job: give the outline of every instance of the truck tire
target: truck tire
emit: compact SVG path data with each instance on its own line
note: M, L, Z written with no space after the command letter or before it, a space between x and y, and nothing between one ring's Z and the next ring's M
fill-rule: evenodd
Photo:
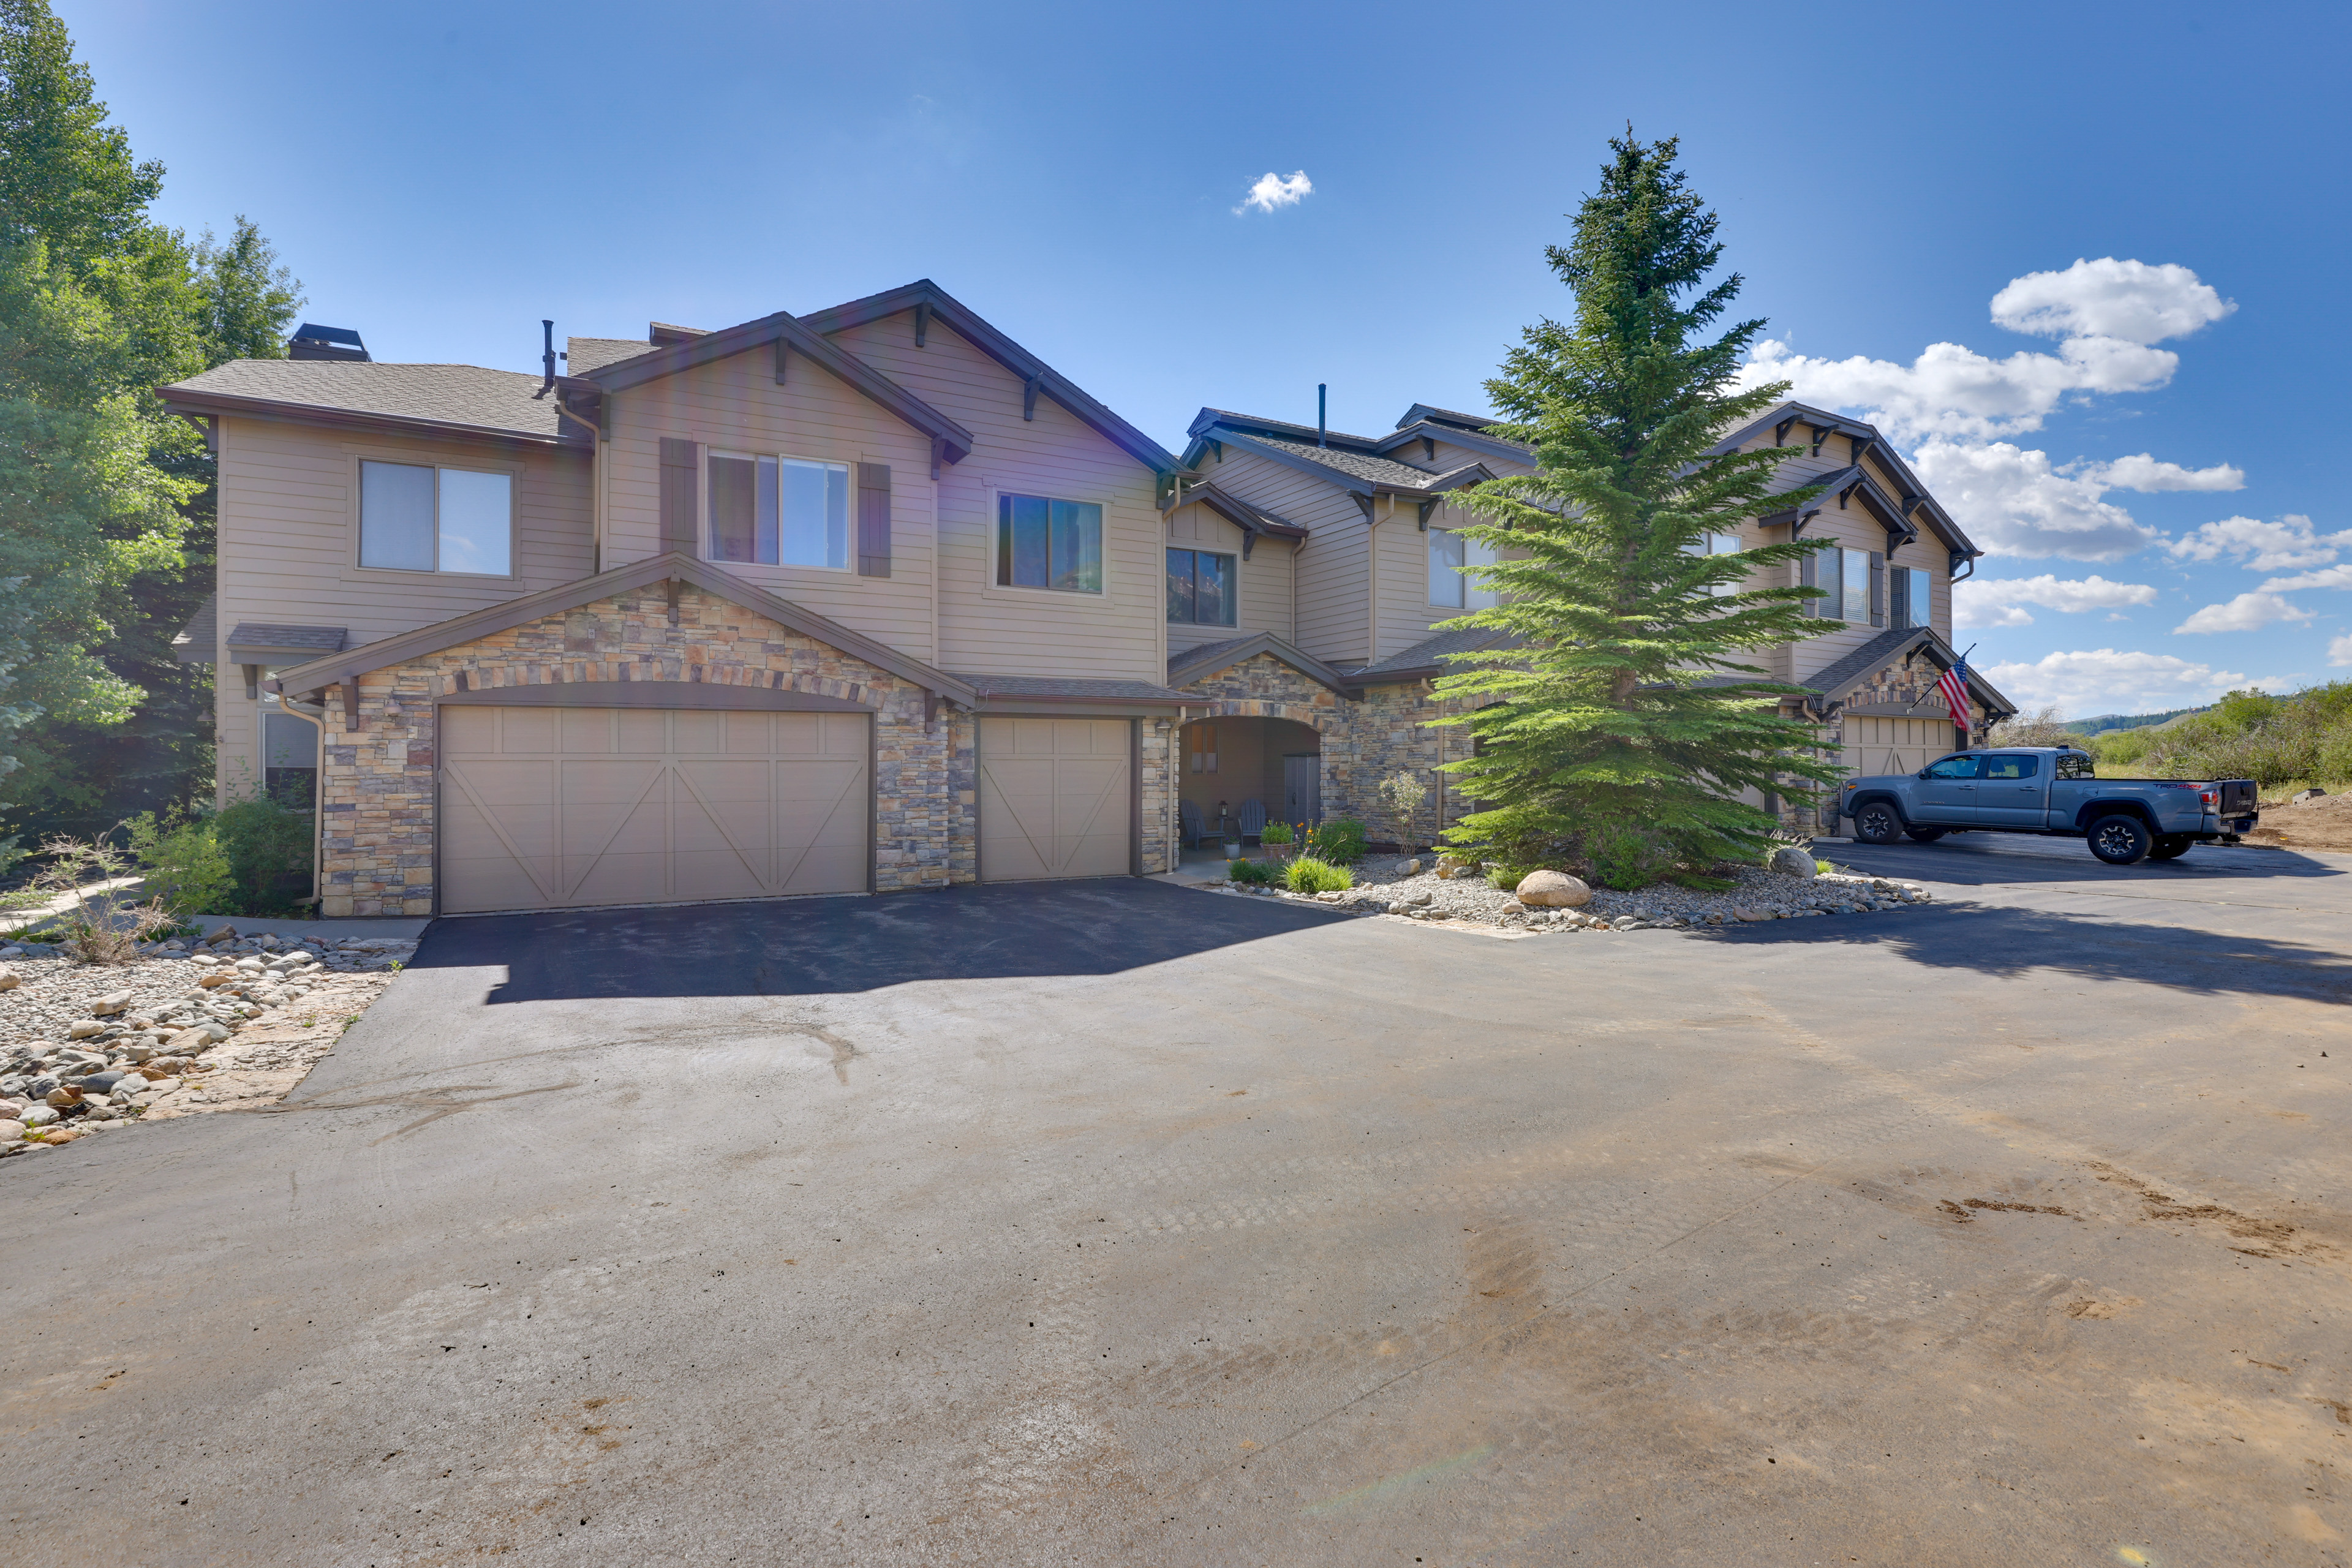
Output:
M1903 831L1900 817L1891 805L1879 801L1862 805L1854 814L1854 835L1862 842L1878 845L1892 844Z
M2148 858L2154 847L2154 838L2146 826L2135 817L2117 814L2100 817L2090 824L2088 841L2092 853L2105 863L2116 866L2135 865Z
M1906 829L1907 836L1915 841L1924 844L1936 842L1945 836L1947 829L1932 827L1911 827Z
M2158 861L2179 858L2191 847L2195 840L2188 835L2165 835L2158 837L2150 852L2150 858Z

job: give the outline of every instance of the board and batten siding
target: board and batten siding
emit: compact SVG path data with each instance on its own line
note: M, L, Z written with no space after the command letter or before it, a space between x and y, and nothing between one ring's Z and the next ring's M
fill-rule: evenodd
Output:
M773 347L763 346L621 391L609 398L604 568L625 565L660 552L660 443L665 437L697 442L698 554L707 558L707 456L713 449L845 464L851 468L850 557L846 569L714 562L722 571L929 662L937 662L936 488L929 477L929 439L803 356L790 356L785 384L775 384ZM860 576L856 567L857 463L887 464L891 471L891 567L887 578Z
M1167 628L1170 654L1203 644L1265 632L1295 643L1296 622L1294 601L1297 543L1287 539L1262 537L1245 559L1243 553L1245 534L1240 528L1202 503L1192 502L1172 509L1168 518L1168 546L1225 552L1234 557L1237 591L1234 625L1231 627L1171 622Z
M1037 397L1034 419L1024 419L1024 382L934 316L918 349L911 310L835 333L833 341L973 433L975 448L960 463L943 467L938 502L940 573L940 668L962 673L1164 680L1166 654L1164 531L1151 469L1046 396ZM1104 592L1098 595L996 585L994 552L997 495L1005 492L1098 503L1104 507Z
M343 626L351 647L361 646L593 574L593 458L585 449L447 437L419 437L224 416L218 422L216 623L223 638L241 622ZM498 577L359 568L357 464L363 459L509 472L515 477L514 576ZM217 647L215 700L219 792L225 801L260 783L258 728L262 704L247 697L241 670Z
M1222 463L1211 456L1202 467L1216 485L1311 532L1296 556L1296 644L1303 652L1340 666L1365 662L1370 587L1363 514L1349 493L1316 476L1228 446Z

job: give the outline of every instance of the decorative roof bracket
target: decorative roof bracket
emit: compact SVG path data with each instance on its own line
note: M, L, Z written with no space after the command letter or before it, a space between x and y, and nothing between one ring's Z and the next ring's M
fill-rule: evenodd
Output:
M929 301L917 303L915 310L915 323L914 342L919 349L926 345L927 333L932 312L932 306Z
M1025 421L1034 421L1037 399L1044 378L1043 371L1031 374L1024 383L1024 416Z

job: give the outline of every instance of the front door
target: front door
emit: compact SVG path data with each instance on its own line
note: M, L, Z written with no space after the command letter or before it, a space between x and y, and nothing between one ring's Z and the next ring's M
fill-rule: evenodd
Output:
M1932 825L1958 825L1982 822L1977 805L1981 757L1974 753L1948 756L1929 765L1915 788L1914 796L1918 808L1916 814L1920 820Z
M2040 771L2042 757L2030 754L1995 754L1986 757L1983 774L1977 787L1978 819L1990 826L2032 827L2045 826L2044 792L2048 780Z
M1283 760L1284 780L1284 798L1283 821L1291 824L1320 822L1321 816L1319 784L1319 754L1286 754Z

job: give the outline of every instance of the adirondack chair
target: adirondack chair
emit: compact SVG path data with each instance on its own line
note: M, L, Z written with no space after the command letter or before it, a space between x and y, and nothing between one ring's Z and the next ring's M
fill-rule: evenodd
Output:
M1197 847L1206 836L1206 830L1199 805L1194 800L1180 799L1180 826L1181 838L1186 847Z
M1265 825L1266 814L1264 804L1258 799L1247 799L1243 802L1237 813L1237 821L1239 832L1244 840L1257 839Z

